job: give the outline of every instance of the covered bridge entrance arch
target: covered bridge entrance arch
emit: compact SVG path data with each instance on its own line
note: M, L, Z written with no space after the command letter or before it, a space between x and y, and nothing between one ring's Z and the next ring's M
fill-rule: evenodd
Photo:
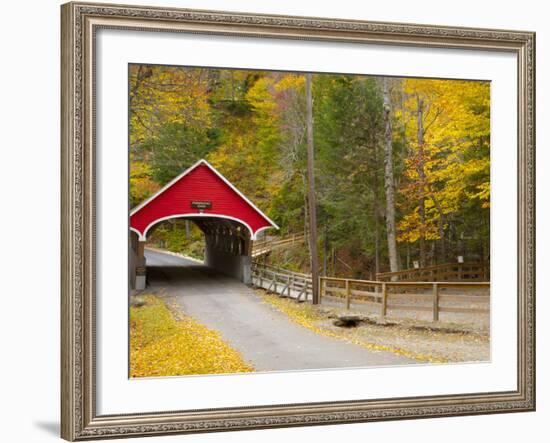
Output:
M270 228L278 229L277 225L271 220L221 174L205 160L201 160L168 183L165 187L133 209L130 213L131 248L130 271L130 284L137 289L144 289L146 278L146 260L144 254L144 249L148 233L158 223L169 219L182 218L192 220L205 234L205 264L219 271L237 278L246 283L250 283L251 275L251 244L263 230Z

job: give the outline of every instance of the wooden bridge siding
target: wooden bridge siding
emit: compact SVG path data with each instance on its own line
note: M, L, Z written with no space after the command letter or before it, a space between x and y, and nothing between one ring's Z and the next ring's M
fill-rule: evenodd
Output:
M144 234L146 228L153 222L169 217L182 217L187 215L208 217L209 214L228 216L243 221L249 225L253 233L271 224L259 210L254 207L233 189L207 164L198 164L197 166L158 194L144 206L132 213L130 219L131 227ZM202 210L192 207L192 201L210 201L212 206Z

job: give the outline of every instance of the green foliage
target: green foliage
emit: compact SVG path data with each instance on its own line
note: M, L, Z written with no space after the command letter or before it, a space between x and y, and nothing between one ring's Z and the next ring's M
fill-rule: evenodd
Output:
M209 132L206 127L195 127L180 123L170 123L160 128L155 138L148 139L141 144L138 151L146 153L150 158L151 176L153 180L162 185L164 185L200 159L204 158L211 150L215 148L216 140L214 131Z
M189 221L189 236L188 238L184 220L169 220L171 221L161 223L157 226L153 228L153 232L149 236L149 243L157 247L181 254L200 260L204 260L204 236L200 230L193 222Z
M381 172L382 164L379 151L379 135L382 123L382 97L376 79L353 76L318 76L316 80L316 96L315 119L316 125L315 140L320 212L320 222L328 224L328 234L338 248L361 248L368 253L373 241L372 235L375 215L374 207L375 201L382 201L382 188L379 186L382 182Z

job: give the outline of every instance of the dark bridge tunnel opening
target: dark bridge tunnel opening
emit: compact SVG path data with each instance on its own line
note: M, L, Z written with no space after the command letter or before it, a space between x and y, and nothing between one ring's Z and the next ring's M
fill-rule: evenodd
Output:
M168 220L161 220L149 229L147 233L147 238L155 238L154 231L169 221L178 220L187 220L197 226L203 235L204 247L203 264L214 271L237 279L246 284L251 284L251 249L252 243L250 229L239 221L228 218L205 216L196 215L189 217L175 217ZM130 235L130 262L129 271L131 288L138 290L146 289L147 273L151 271L147 266L147 260L145 255L146 241L140 239L138 235L132 231ZM185 225L178 223L174 229L184 230Z

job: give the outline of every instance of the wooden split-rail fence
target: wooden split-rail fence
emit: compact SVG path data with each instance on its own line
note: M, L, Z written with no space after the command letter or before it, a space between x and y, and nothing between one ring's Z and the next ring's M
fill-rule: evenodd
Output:
M371 305L384 318L389 311L430 312L433 321L439 321L439 313L488 314L490 307L490 282L386 282L324 277L320 277L320 292L321 300L328 297L343 300L349 310L352 299L357 304Z
M490 310L490 298L489 265L484 263L453 263L395 272L377 273L377 281L329 277L319 277L320 301L326 300L344 302L348 310L351 304L369 306L371 311L378 312L381 317L386 317L390 311L404 311L418 313L430 313L433 321L438 321L441 313L472 314L488 314ZM312 275L295 272L261 263L257 260L252 263L252 284L269 292L301 301L312 300ZM277 248L304 242L304 234L253 243L252 257L258 259Z
M439 281L451 282L462 281L471 281L484 282L489 281L489 263L447 263L419 268L415 268L392 272L376 273L376 280L381 281L407 281L412 282Z
M438 321L441 313L474 314L488 314L490 310L490 282L392 282L326 277L320 277L320 302L343 302L348 310L352 303L356 306L362 305L372 312L378 313L382 317L386 317L389 312L400 311L428 313L433 321ZM284 297L294 298L298 301L312 300L312 282L311 275L299 273L254 262L252 266L252 282L255 286Z
M252 249L252 257L257 258L265 255L271 252L272 250L290 246L301 243L303 243L305 238L304 234L294 234L279 238L275 238L268 240L261 241L257 241L253 242Z

